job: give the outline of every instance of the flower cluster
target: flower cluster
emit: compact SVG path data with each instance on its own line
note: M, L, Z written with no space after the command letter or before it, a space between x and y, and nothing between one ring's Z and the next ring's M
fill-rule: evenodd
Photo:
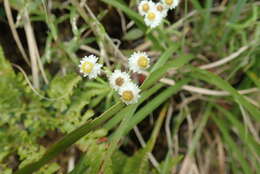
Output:
M157 27L167 15L168 10L175 9L173 8L177 7L180 1L181 0L161 0L160 2L156 3L150 0L143 0L139 3L138 8L138 10L140 14L140 15L144 16L144 20L146 25L151 27L152 28Z
M117 91L120 96L121 100L126 104L133 104L138 102L139 95L140 91L139 87L131 80L129 73L125 72L123 72L120 70L115 70L109 77L109 83L112 88L116 91ZM83 58L80 62L79 69L80 67L80 73L82 73L84 77L88 77L90 79L96 78L100 73L101 75L101 69L102 65L97 63L98 59L96 56L92 55ZM150 67L150 59L148 55L144 52L134 52L130 57L128 61L129 68L131 72L136 73L140 73L144 71Z

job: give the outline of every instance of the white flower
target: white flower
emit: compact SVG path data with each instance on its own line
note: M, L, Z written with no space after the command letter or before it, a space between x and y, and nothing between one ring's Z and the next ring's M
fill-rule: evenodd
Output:
M177 7L179 4L180 0L161 0L163 4L165 4L169 9L173 9Z
M124 103L128 105L128 104L132 104L137 103L140 96L140 94L139 96L140 90L137 85L131 82L128 83L121 88L120 89L119 93L121 97L121 99Z
M116 70L110 75L109 80L109 82L112 88L116 90L120 90L118 89L122 87L131 81L128 73L124 72L119 71L121 70Z
M162 22L163 16L160 12L157 11L155 7L153 8L152 8L146 13L144 21L146 25L151 27L152 28L156 27Z
M131 71L140 73L144 71L145 70L150 67L150 59L146 53L144 52L136 52L134 53L130 56L130 57L128 61L129 67Z
M155 3L150 0L144 0L140 2L138 6L138 10L141 16L144 16L150 9L154 7Z
M88 56L85 56L80 62L79 69L80 67L80 73L82 73L84 77L88 76L89 79L95 78L101 73L101 69L102 65L97 63L98 58L96 56L92 55Z
M162 17L166 17L167 15L168 9L166 5L160 2L159 2L155 4L155 7L157 11L161 13Z

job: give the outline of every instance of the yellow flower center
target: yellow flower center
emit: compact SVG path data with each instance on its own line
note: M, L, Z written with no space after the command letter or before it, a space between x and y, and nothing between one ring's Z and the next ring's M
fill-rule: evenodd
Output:
M139 58L137 63L139 67L146 68L148 66L149 62L147 57L143 56L139 57Z
M143 4L142 8L144 12L148 12L149 8L149 7L148 3L144 3L146 4Z
M82 69L84 73L89 73L93 70L94 64L91 62L84 62L82 66Z
M172 5L173 1L174 0L165 0L165 3L168 5Z
M149 20L155 20L156 16L156 14L152 12L149 12L147 16Z
M132 91L128 90L127 90L123 92L122 95L123 100L127 101L131 101L134 97L134 95Z
M157 5L157 10L161 12L163 11L163 6L161 5Z
M115 80L115 84L118 86L122 86L124 83L124 79L120 77Z

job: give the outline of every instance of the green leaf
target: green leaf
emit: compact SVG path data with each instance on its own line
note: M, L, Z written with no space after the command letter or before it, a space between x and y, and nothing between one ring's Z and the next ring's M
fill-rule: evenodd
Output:
M134 28L132 29L126 33L123 37L123 40L129 40L127 41L135 40L143 36L144 35L143 31L137 28Z
M166 61L167 62L174 52L176 52L179 47L179 44L175 44L173 45L165 51L153 67L151 71L152 72L165 65Z
M82 78L78 75L74 73L71 74L68 74L64 76L60 76L60 75L55 76L55 78L51 81L49 90L48 91L48 95L53 98L57 98L63 96L64 96L64 94L70 95L72 92L73 86L74 88L81 79Z
M183 158L183 156L180 156L172 157L170 153L168 153L165 160L160 166L161 170L161 174L170 174L174 166L176 166Z
M258 77L256 73L252 72L248 71L250 72L247 72L248 77L254 82L256 86L260 89L260 77Z
M138 173L140 169L140 164L141 164L143 160L145 155L146 155L145 150L142 149L142 150L137 151L134 155L127 160L123 170L122 173L123 174L138 174ZM142 170L144 174L149 173L149 164L147 160L145 160L143 166L142 165Z
M66 110L69 103L70 105L70 96L72 95L74 87L80 82L81 78L80 76L75 73L71 73L64 76L56 75L54 79L51 81L50 86L47 92L50 97L50 98L55 99L55 102L51 102L50 105L61 111Z
M116 174L122 174L122 172L126 163L129 158L129 157L124 154L124 153L119 150L118 150L112 155L111 159L112 157L112 165L113 173Z

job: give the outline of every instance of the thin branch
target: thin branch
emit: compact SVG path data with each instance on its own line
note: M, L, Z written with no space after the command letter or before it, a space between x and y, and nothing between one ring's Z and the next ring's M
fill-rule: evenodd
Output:
M121 62L122 60L123 62L127 61L127 59L122 53L107 34L108 33L102 33L104 34L105 44L107 44L103 46L107 46L110 53L114 55L119 57ZM77 0L70 0L71 3L77 7L78 12L85 21L87 23L92 27L92 31L98 36L98 33L96 33L97 27L96 25L103 25L97 20L95 20L96 23L94 27L92 23L90 23L90 19L86 12L85 11L80 5ZM92 16L90 17L94 17L96 16Z
M126 25L126 20L124 15L121 10L117 9L116 9L119 15L121 20L121 24L122 32L125 34L127 30Z
M24 17L24 25L25 33L27 38L27 42L29 50L30 57L31 61L31 65L33 81L33 86L37 89L38 89L40 85L39 78L38 69L37 60L34 43L33 31L30 22L29 15L27 11L28 10L25 10Z
M32 25L30 21L30 18L27 10L25 9L24 21L25 21L24 27L26 34L28 46L29 48L30 56L32 64L33 81L34 84L36 80L37 81L38 85L34 87L39 88L39 82L38 65L43 78L43 79L46 84L50 83L49 82L45 73L44 70L40 57L39 51L37 45L34 32ZM33 67L34 66L36 67Z
M219 172L219 174L224 174L226 173L225 169L226 171L226 162L225 164L226 159L224 147L219 134L216 131L215 135L216 134L217 151L218 162L219 168L218 166Z
M239 49L235 52L230 55L215 62L208 64L200 66L199 68L204 69L209 69L217 67L223 65L232 60L236 58L241 54L247 50L250 46L250 44L245 46L244 46Z
M44 99L50 101L56 101L64 98L68 96L69 94L67 93L62 96L61 96L57 98L49 98L42 95L36 90L30 81L26 73L19 65L13 64L12 65L16 68L23 74L26 81L33 92L42 99Z
M10 28L15 41L22 55L22 56L27 64L30 66L31 66L31 64L27 55L23 47L18 34L14 23L12 14L9 2L9 0L4 0L4 6L6 14Z
M230 93L226 91L214 90L198 87L193 86L189 85L185 85L181 88L183 89L187 91L188 91L204 95L217 96L230 96ZM258 92L260 92L258 88L248 88L250 89L240 90L237 92L241 94L243 95ZM171 79L166 78L162 78L161 80L160 78L160 82L170 85L175 85L175 81ZM150 75L149 74L148 72L143 72L142 74L146 76Z
M251 120L243 106L240 104L239 103L239 107L241 111L245 125L246 131L248 127L248 129L249 129L256 141L260 144L260 140L258 134L258 132L255 128Z
M80 49L88 52L94 54L98 56L100 56L100 52L97 50L93 48L86 45L82 45L81 44Z
M140 143L143 149L144 147L145 149L146 144L137 126L135 126L134 129L135 135L136 133L137 138ZM148 154L149 159L154 167L158 169L159 168L159 164L156 159L150 151Z
M173 111L173 107L172 103L169 107L166 118L165 122L165 126L166 138L169 150L169 151L171 154L172 156L173 154L173 149L172 151L173 146L172 142L173 142L171 133L171 129L170 128L171 122Z
M94 23L90 22L89 23L90 26L97 37L98 38L99 38L97 42L99 46L100 51L100 55L101 57L105 62L108 67L110 67L110 63L108 59L108 54L107 56L106 48L104 42L105 44L105 39L106 33L102 32L99 27L101 25L96 17L92 11L86 3L84 6L88 12L91 18L94 19L95 22Z

